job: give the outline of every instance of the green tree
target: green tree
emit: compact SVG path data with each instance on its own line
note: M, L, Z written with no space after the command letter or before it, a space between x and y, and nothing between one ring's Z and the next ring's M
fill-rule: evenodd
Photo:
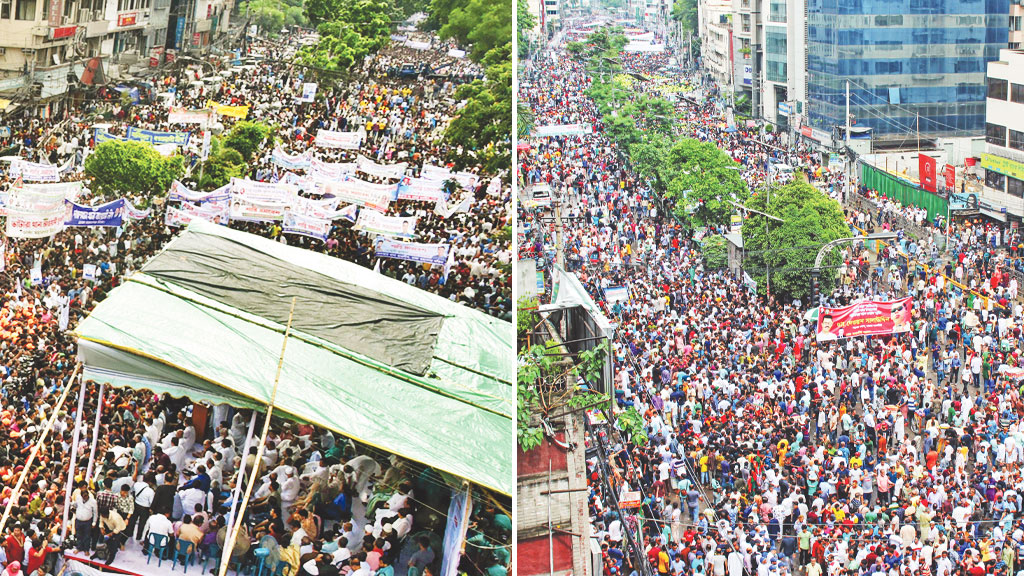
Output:
M274 146L274 128L266 123L248 121L239 121L223 141L223 146L237 150L245 162L249 162L260 149Z
M343 0L305 0L304 7L308 20L314 25L318 25L335 19L340 10L340 6Z
M520 57L525 57L529 47L529 34L536 28L537 20L529 11L527 0L517 0L517 9L516 13L517 23L517 33L519 52Z
M240 11L251 19L252 23L256 24L259 30L268 33L272 36L276 36L286 22L286 17L285 8L279 0L250 0L250 1L239 4Z
M516 124L517 130L517 135L520 140L528 138L535 125L535 116L529 105L523 102L519 102L517 106L517 120Z
M747 207L784 219L782 223L752 213L744 221L742 232L746 260L744 267L758 284L758 289L762 294L766 292L766 265L771 267L771 293L774 298L806 298L810 293L811 269L818 251L824 244L850 235L841 206L799 177L784 186L771 190L769 204L767 191L760 191L745 202ZM837 270L829 267L841 265L841 255L834 250L824 261L821 279L822 293L828 293L835 285Z
M174 180L180 178L184 172L184 158L178 155L166 159L149 144L131 141L108 141L97 146L94 152L85 159L85 174L92 179L91 188L98 193L110 195L125 196L136 194L150 196L166 193Z
M469 56L476 61L481 61L487 53L506 44L511 45L513 20L511 0L470 0L466 5L454 8L439 33L442 39L454 38L462 46L471 46Z
M704 259L705 266L711 270L716 270L724 268L728 265L728 253L727 242L724 236L720 235L705 237L701 244L701 249Z
M729 222L733 209L729 201L742 203L749 195L747 186L740 174L740 166L714 144L693 139L684 139L675 144L669 152L667 162L673 171L674 175L668 185L668 195L676 201L676 215L688 218L693 227L724 225Z
M241 154L236 149L224 146L218 138L213 141L211 155L204 163L202 171L203 175L198 188L209 191L229 183L233 177L243 177L246 170L246 163Z
M696 33L698 29L698 15L697 0L676 0L673 5L671 15L672 19L681 22L683 27L691 33Z

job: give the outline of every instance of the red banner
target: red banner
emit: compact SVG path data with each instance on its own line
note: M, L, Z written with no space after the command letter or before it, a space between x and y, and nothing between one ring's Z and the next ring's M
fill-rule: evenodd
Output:
M946 163L944 170L946 188L951 191L955 189L955 167Z
M921 186L927 191L934 193L937 192L936 171L936 160L924 154L919 154L919 170Z
M849 306L837 308L819 308L816 338L819 342L859 336L886 335L902 332L909 332L911 327L912 298L908 297L894 301L864 301Z
M118 15L118 27L122 27L133 26L137 24L137 20L138 14L135 12L128 13L123 13Z
M68 26L60 27L50 29L51 35L51 39L60 39L72 37L75 35L77 29L77 25L72 25Z

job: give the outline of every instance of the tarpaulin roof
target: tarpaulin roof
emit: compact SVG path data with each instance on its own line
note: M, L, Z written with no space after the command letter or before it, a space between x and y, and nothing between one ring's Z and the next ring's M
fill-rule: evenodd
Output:
M264 408L269 402L292 298L297 300L274 410L509 495L513 484L514 422L514 332L511 324L342 260L196 219L141 271L113 290L76 329L85 379L247 408Z

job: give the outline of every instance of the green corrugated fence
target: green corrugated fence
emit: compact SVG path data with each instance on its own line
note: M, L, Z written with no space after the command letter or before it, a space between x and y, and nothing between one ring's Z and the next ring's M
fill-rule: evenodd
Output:
M861 184L884 195L888 198L893 198L905 205L914 205L927 210L929 220L933 220L936 215L947 216L947 200L908 182L899 179L884 171L862 162L861 167Z

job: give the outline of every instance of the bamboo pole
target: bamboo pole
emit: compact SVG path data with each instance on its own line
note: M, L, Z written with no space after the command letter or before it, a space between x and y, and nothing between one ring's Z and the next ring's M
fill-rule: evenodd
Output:
M224 544L218 575L226 576L231 559L231 554L236 543L240 527L243 523L246 508L254 487L257 475L254 473L250 473L245 493L234 520L234 524ZM288 322L286 327L272 392L258 446L255 462L257 467L263 456L273 411L286 348L297 297L293 297Z
M0 534L2 534L12 508L17 501L24 482L41 447L45 442L48 435L67 397L69 392L74 385L75 378L78 374L81 364L77 363L75 369L55 407L42 432L39 439L33 447L26 463L10 496L8 502L0 519Z

